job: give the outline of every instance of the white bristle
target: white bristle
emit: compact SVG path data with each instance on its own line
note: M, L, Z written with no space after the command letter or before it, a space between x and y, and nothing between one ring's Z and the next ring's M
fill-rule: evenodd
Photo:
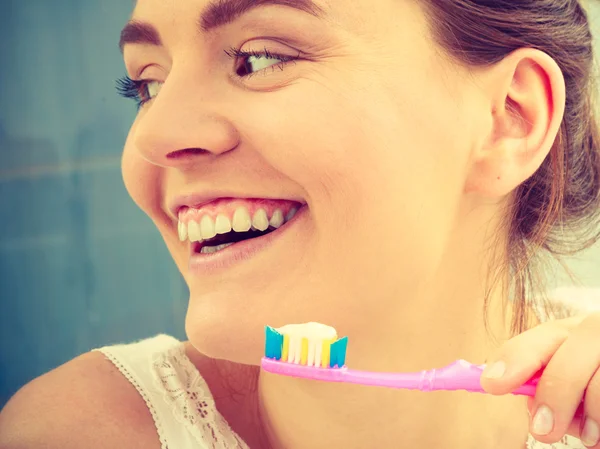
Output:
M308 338L307 366L322 366L322 352L323 342L330 342L337 339L337 333L334 328L318 323L307 323L305 324L299 324L287 325L277 329L282 335L286 335L289 339L288 358L288 363L300 364L302 356L302 342L303 338Z
M312 366L314 365L315 357L315 343L316 343L315 339L309 339L308 342L308 351L307 362L307 366Z
M295 339L295 352L294 363L296 364L300 364L302 349L302 337L298 335Z
M314 358L315 362L315 366L320 366L322 362L322 353L323 341L318 339L315 343L315 354Z

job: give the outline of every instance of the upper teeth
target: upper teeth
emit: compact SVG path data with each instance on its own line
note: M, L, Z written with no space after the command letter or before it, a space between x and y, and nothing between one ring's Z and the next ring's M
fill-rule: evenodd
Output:
M270 226L275 227L273 228L278 228L284 223L284 219L283 212L279 209L277 209L274 213L270 221L269 222Z
M246 232L250 230L252 225L252 220L248 211L246 207L239 207L234 213L232 223L232 227L234 231L239 232Z
M204 239L208 239L212 238L216 236L215 225L215 221L206 214L201 220L200 225L202 237Z
M191 242L199 241L203 240L202 237L201 228L199 224L195 221L190 221L188 224L188 237ZM181 240L181 236L180 234L180 238Z
M259 209L254 215L252 221L252 227L260 231L264 231L268 229L269 225L269 220L266 211L263 209Z
M225 216L221 214L219 214L216 219L215 225L215 229L217 234L226 234L232 231L232 226L230 220ZM185 240L185 237L182 239ZM180 237L181 239L181 235L180 233Z
M179 237L181 241L185 241L187 239L188 235L188 226L186 226L186 224L180 221L179 220L178 227L178 231Z
M268 230L269 226L273 228L278 228L286 222L292 219L297 212L297 208L293 208L284 216L282 209L276 209L273 213L270 219L265 209L258 209L251 218L247 207L240 207L235 210L232 221L226 215L218 214L215 221L210 215L204 215L199 221L191 220L186 224L180 220L178 224L178 234L181 241L188 239L192 242L201 241L211 239L218 234L226 234L232 231L239 232L246 232L252 229L262 231Z

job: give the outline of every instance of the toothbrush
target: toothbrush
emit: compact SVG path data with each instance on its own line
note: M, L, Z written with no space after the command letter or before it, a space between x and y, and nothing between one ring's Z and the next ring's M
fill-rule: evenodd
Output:
M470 392L488 393L481 387L481 377L486 365L475 365L461 359L443 368L411 373L390 373L361 371L348 369L345 364L348 337L338 339L334 328L316 323L309 323L301 325L290 325L277 329L266 326L266 336L265 355L261 361L261 366L265 371L276 374L300 378L332 382L337 382L402 389L417 390L424 392L440 390L450 391L463 390ZM517 395L534 396L541 373L539 373L511 393Z

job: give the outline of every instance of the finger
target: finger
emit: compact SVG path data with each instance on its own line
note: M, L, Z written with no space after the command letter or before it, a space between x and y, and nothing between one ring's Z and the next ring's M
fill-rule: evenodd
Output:
M580 425L577 429L578 433L569 433L580 438L586 447L591 447L595 449L600 449L600 367L594 375L587 388L584 404L584 416L581 421Z
M576 412L573 420L569 426L567 434L575 437L580 438L583 423L583 419L585 415L583 403L582 405L581 403ZM528 411L530 418L533 416L533 412L535 405L535 397L528 397Z
M498 351L491 360L481 378L481 385L488 393L500 395L509 393L525 383L547 364L554 354L569 336L571 330L577 327L585 317L579 316L566 319L549 322L528 330L506 342ZM504 373L494 371L495 366L504 366Z
M567 435L570 435L580 439L587 447L595 449L600 449L600 444L597 443L598 433L599 433L598 424L600 421L597 410L598 406L598 398L600 394L600 370L598 370L595 375L592 381L588 386L586 394L585 404L580 404L575 413L573 421L571 422L567 431ZM528 410L530 419L535 406L535 398L531 397L528 400Z
M594 376L600 364L600 314L588 315L581 324L571 331L569 336L557 350L549 361L539 381L532 410L531 431L535 438L544 443L553 443L558 441L566 434L585 395L586 389Z

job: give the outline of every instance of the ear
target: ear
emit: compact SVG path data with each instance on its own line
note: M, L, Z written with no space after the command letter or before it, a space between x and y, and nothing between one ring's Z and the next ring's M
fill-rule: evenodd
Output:
M566 98L564 77L556 62L548 55L536 49L518 49L500 62L484 70L482 76L486 107L485 114L489 114L489 119L483 122L492 123L478 146L472 153L471 164L465 188L466 192L496 198L507 195L535 173L548 155L558 134L564 115Z

